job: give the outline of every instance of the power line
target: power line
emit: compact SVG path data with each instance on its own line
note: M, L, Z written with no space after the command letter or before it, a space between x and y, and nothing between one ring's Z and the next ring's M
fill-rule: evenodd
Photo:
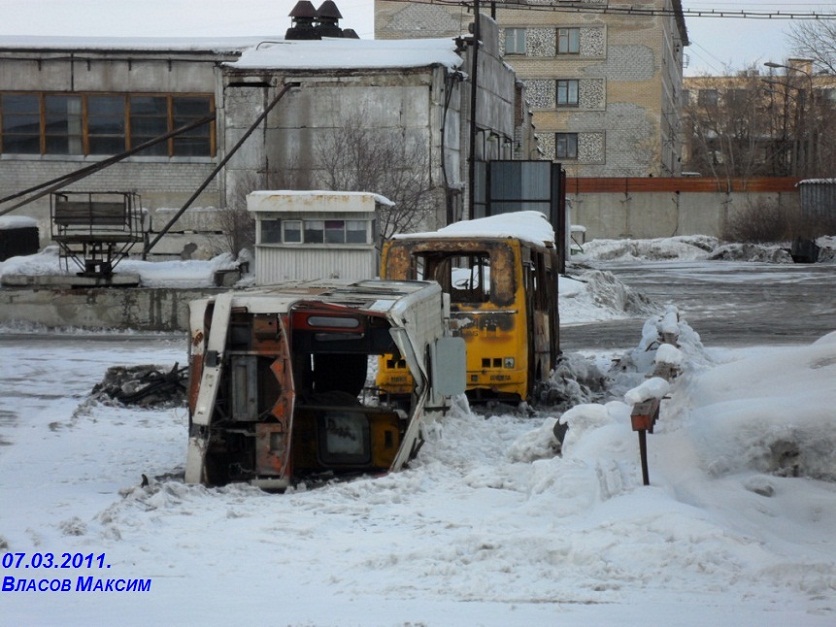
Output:
M524 0L505 0L494 2L489 1L484 4L493 9L508 11L520 10L577 13L591 13L645 17L680 16L698 18L785 20L836 20L836 13L825 13L813 11L790 12L778 10L773 11L754 10L696 9L649 8L638 6L602 6L577 2L565 2L558 0L553 4L543 5L527 5ZM432 4L473 7L474 2L465 0L388 0L392 2L401 2L413 4Z

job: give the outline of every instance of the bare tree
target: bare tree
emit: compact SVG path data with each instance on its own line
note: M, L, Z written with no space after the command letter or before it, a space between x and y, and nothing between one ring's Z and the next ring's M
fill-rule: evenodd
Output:
M807 153L811 167L806 176L832 176L836 168L836 146L833 138L836 133L836 121L834 115L836 108L833 96L836 92L836 23L826 20L796 22L791 26L788 36L797 59L784 63L786 83L799 97L809 92L802 104L804 109ZM799 67L798 60L807 61Z
M393 207L384 207L378 218L378 234L381 242L396 233L413 231L427 224L434 215L435 198L430 179L428 146L422 142L409 140L406 128L376 128L368 126L365 115L356 113L344 117L332 126L332 130L321 135L314 149L317 162L324 172L324 184L332 190L375 192L396 203Z
M224 236L228 250L236 256L244 249L252 250L255 243L255 221L252 215L247 209L247 194L258 188L261 176L256 172L239 170L235 178L231 183L234 187L232 194L228 195L229 200L224 208L220 209L218 213L218 220Z
M771 100L764 97L764 86L760 72L752 68L732 76L722 77L703 77L694 83L699 87L684 107L685 133L689 136L690 150L685 169L711 175L719 179L744 178L768 174L781 174L773 170L776 163L769 157L772 149L769 139L772 135Z
M730 216L724 226L722 237L727 241L750 243L771 243L791 240L792 235L794 218L776 202L771 200L762 200L752 203L748 203L744 208Z
M792 24L787 36L792 46L797 57L811 60L814 71L830 74L836 74L836 22L825 20L816 20L814 21L799 21Z

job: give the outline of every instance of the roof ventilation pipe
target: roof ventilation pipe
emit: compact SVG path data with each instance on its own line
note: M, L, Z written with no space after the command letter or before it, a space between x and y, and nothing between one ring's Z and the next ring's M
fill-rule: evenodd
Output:
M339 26L339 20L343 17L333 0L325 0L317 10L317 29L319 34L319 38L327 37L340 38L344 37L342 29Z
M292 10L289 15L292 19L292 27L286 30L285 40L317 40L321 38L316 22L317 16L317 11L310 0L299 0Z

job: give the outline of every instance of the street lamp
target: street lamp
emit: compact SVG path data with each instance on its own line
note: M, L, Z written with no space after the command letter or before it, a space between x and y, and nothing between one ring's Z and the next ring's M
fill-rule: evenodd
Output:
M794 65L786 65L773 62L765 62L764 66L773 69L784 68L788 79L790 71L804 75L809 83L809 92L793 85L788 82L783 84L787 89L792 88L798 90L798 96L796 100L796 144L797 148L794 158L794 173L799 174L810 175L812 168L816 167L815 161L817 152L816 129L817 124L814 107L813 77L812 73ZM809 93L809 113L812 118L812 122L808 125L807 93ZM810 130L809 137L807 131L809 125ZM799 168L799 164L803 165L803 169Z

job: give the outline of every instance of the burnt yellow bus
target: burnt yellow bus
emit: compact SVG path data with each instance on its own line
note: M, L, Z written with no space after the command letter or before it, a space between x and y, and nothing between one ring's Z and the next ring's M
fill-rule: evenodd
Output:
M544 214L534 211L522 211L455 223L434 232L396 235L383 246L381 261L381 278L393 280L432 280L438 282L450 301L450 331L465 340L467 356L467 393L471 400L534 401L537 385L547 381L556 363L559 351L558 262L554 231ZM405 363L394 354L380 357L376 384L383 395L408 395L412 388L412 382Z

